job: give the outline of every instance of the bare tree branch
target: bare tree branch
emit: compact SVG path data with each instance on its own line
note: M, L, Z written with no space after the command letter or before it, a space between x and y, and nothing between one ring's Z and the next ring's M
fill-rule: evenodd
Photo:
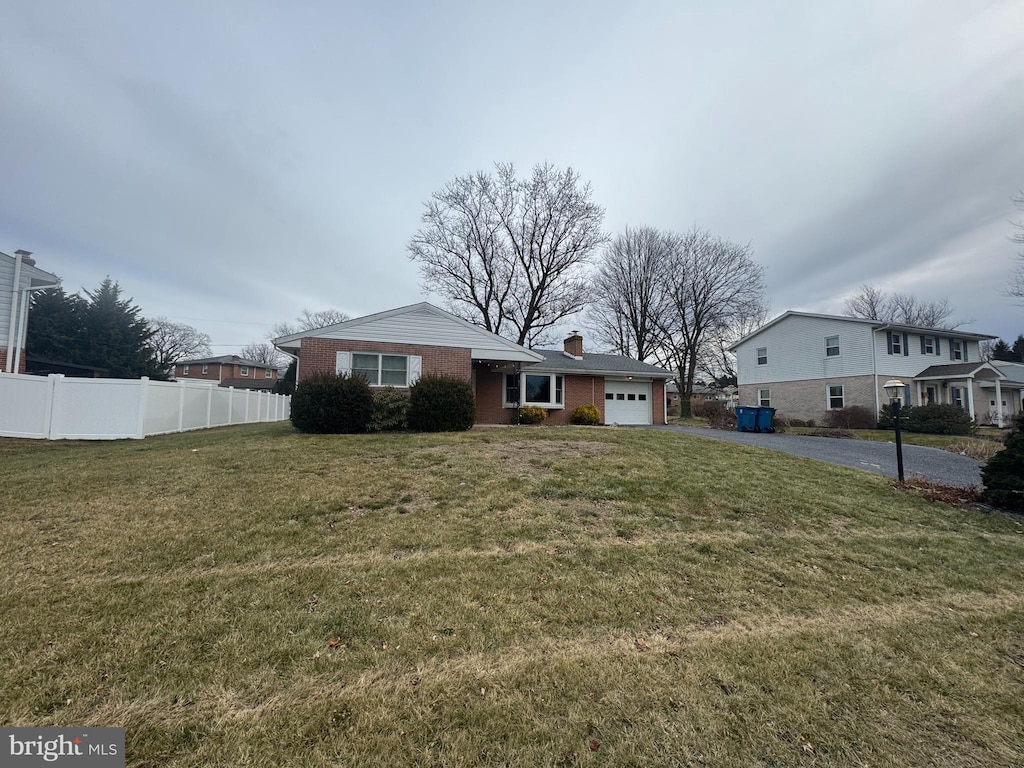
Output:
M272 344L268 342L257 342L244 346L239 354L240 358L256 363L278 369L284 366L287 358Z
M201 332L192 326L172 322L165 317L158 317L146 321L153 332L147 343L153 350L158 365L163 372L171 373L177 361L211 354L210 347L211 339L209 335Z
M1011 278L1005 294L1010 297L1021 299L1019 303L1024 304L1024 248L1016 254L1020 261ZM1011 236L1012 242L1024 246L1024 221L1012 222L1015 231ZM1024 190L1012 199L1018 207L1024 209Z
M343 312L334 309L316 310L303 309L294 323L282 321L274 325L268 338L272 340L279 337L310 330L315 330L349 320L350 316Z
M426 203L421 228L409 242L410 259L419 263L424 287L441 295L452 312L495 333L532 347L551 327L585 307L589 290L582 271L593 253L608 240L601 231L604 210L591 201L591 190L570 167L562 171L548 164L535 166L529 180L518 180L512 164L497 164L495 176L481 172L452 180Z
M931 301L924 301L911 294L894 292L889 295L878 287L865 284L859 287L858 292L847 298L844 304L845 311L852 316L911 326L952 330L972 321L964 318L952 324L949 320L954 310L947 298Z

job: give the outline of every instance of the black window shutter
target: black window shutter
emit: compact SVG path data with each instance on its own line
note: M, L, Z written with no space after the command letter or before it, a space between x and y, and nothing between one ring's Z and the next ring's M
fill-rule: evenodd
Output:
M924 337L923 335L919 337L920 339L920 350L922 355L926 353L925 335Z
M887 331L887 338L888 354L891 355L893 354L893 335L891 331Z
M941 340L939 337L935 337L935 352L936 356L941 355Z
M962 356L963 362L968 362L968 344L966 341L962 341Z
M954 340L950 338L949 343L949 359L954 361Z
M902 337L903 355L905 356L909 356L908 333L903 333Z

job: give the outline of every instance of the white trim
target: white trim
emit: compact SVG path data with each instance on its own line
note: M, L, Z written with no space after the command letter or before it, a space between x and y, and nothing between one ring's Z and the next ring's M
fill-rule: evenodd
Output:
M350 372L356 370L355 361L355 356L360 355L373 356L377 356L377 383L368 382L371 388L377 387L379 388L388 387L409 388L413 382L411 361L413 357L419 357L403 354L399 354L383 352L358 350L354 350L348 353L350 356ZM385 383L382 382L384 369L383 368L383 356L405 359L405 379L403 384Z
M841 356L841 335L837 334L825 337L825 359L840 358ZM829 346L829 339L834 339L836 340L835 344L836 354L832 355L829 355L829 349L833 348Z
M520 378L519 383L520 403L514 403L507 400L507 377L516 375L512 373L504 373L502 379L502 407L506 409L520 407L533 406L553 410L561 410L565 408L566 393L565 389L566 379L565 374L524 370L519 374ZM527 401L526 396L526 376L548 376L551 401ZM562 379L561 396L561 402L555 402L558 378Z
M845 404L845 385L841 384L834 384L826 383L825 387L826 393L826 410L840 410L846 407ZM842 402L842 405L837 408L833 407L832 402L833 396L831 393L831 389L837 386L840 390L839 398Z

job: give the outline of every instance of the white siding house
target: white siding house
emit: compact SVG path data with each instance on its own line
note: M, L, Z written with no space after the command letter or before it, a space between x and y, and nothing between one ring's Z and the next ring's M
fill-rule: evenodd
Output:
M741 405L769 405L790 418L822 420L829 411L855 405L877 412L888 400L881 386L890 378L898 378L906 384L904 404L953 403L965 409L980 422L1001 424L1021 410L1021 393L1005 373L980 359L979 342L996 337L951 330L922 328L865 319L788 311L737 342L731 349L736 355ZM1004 383L1008 388L1008 400L1003 394Z
M58 277L37 268L27 252L19 251L13 256L0 252L0 371L11 373L24 369L24 351L29 307L33 291L56 286L59 282Z

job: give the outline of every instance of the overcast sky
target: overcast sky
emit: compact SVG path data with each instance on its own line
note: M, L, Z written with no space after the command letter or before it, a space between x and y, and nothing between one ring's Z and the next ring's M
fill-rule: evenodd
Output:
M272 324L308 309L335 308L357 316L428 299L405 249L431 193L453 177L511 160L525 173L538 161L571 166L590 182L611 234L630 224L684 230L696 225L751 247L766 274L771 309L841 313L843 298L865 282L931 299L949 297L969 330L1012 338L1024 331L1024 309L999 294L1014 266L1011 220L1024 219L1010 199L1024 187L1024 2L1017 0L798 2L474 2L133 2L10 0L0 4L0 251L25 248L70 291L93 287L110 274L149 316L167 316L211 334L218 355L265 338Z

